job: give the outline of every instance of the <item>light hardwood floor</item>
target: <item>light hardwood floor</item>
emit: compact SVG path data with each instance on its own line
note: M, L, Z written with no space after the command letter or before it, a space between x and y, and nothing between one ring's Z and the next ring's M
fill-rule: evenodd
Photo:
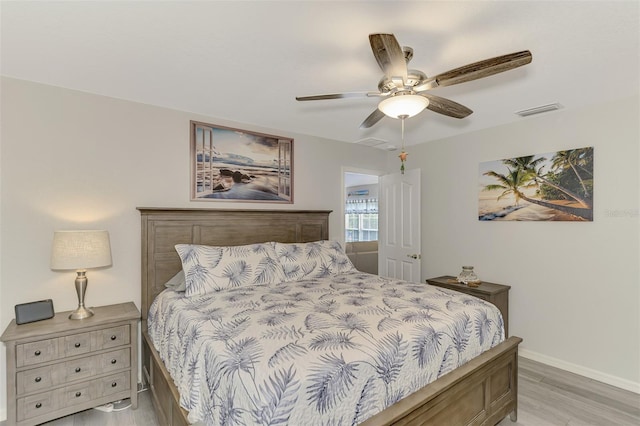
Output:
M626 391L577 375L526 359L519 358L519 400L518 421L514 423L508 417L497 425L501 426L640 426L640 395ZM108 413L93 410L89 410L44 424L48 426L155 426L159 424L153 411L149 393L145 391L139 394L139 406L137 410L128 409L123 411Z
M640 395L627 391L562 370L520 357L519 362L519 397L518 420L514 424L508 417L500 422L498 426L625 426L640 425Z

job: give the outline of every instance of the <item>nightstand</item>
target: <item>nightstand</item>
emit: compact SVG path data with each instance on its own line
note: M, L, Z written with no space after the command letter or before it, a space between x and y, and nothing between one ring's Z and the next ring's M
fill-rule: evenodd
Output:
M510 286L482 281L479 287L470 287L457 281L456 277L450 276L441 276L441 277L426 279L427 283L432 285L457 291L474 296L494 304L500 311L503 317L505 332L505 338L509 336L508 331L509 294Z
M94 316L80 320L72 320L68 318L70 311L57 313L53 318L28 324L16 325L15 320L10 323L0 338L6 344L7 416L8 425L34 425L111 402L127 398L131 399L132 408L137 408L138 350L138 323L141 313L132 302L93 308Z

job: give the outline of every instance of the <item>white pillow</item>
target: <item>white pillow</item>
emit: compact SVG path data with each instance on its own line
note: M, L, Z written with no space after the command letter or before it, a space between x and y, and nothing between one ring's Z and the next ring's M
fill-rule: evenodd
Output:
M173 276L170 280L165 283L165 287L172 289L179 292L186 290L186 281L184 271L180 270L177 274Z
M203 295L212 292L247 285L257 285L276 284L285 280L282 268L277 260L272 243L264 243L241 246L217 247L197 245L181 244L174 246L181 258L186 280L186 296Z
M292 243L288 244L280 243L274 243L276 253L279 261L283 268L285 276L287 282L304 279L319 278L349 272L356 272L355 268L339 243L335 241L317 241L306 243Z

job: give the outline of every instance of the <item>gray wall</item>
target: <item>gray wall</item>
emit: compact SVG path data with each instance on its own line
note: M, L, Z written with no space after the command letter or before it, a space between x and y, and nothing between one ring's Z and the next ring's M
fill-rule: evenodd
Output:
M457 274L463 265L474 265L479 277L488 281L511 285L510 304L510 332L523 338L522 355L640 393L640 259L639 194L640 190L639 145L639 97L635 97L579 110L562 110L528 118L516 123L410 147L408 167L422 167L422 278ZM588 146L594 146L594 221L589 223L564 222L480 222L477 217L479 163L489 161ZM397 157L389 154L390 168L397 163Z

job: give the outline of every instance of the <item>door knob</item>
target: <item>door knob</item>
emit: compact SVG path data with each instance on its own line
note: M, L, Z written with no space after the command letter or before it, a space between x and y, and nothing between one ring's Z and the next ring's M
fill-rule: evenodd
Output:
M421 259L421 255L419 254L410 254L412 255L407 255L407 257L414 259L414 260Z

